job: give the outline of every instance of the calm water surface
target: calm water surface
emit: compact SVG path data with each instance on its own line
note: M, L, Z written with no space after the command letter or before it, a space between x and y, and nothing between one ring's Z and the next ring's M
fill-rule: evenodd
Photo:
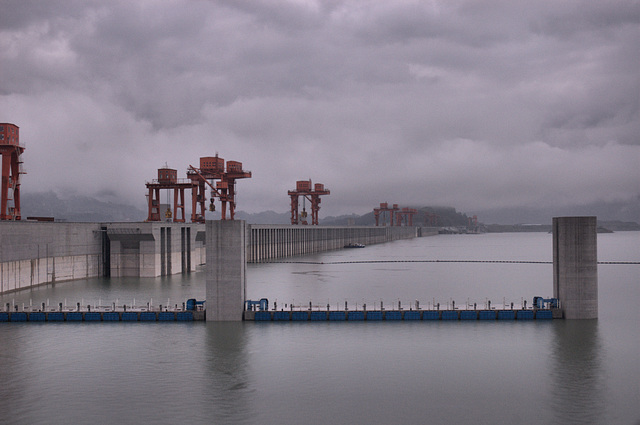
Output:
M0 423L235 423L404 423L416 421L434 424L467 423L640 424L640 312L640 265L599 265L599 320L580 321L468 323L200 323L0 324ZM519 303L536 295L552 296L552 266L548 264L431 263L326 264L339 261L457 259L551 261L551 235L537 233L429 237L303 257L323 264L261 264L248 267L248 298L306 305L358 306L401 303L406 308L417 299L424 308L430 303ZM2 304L78 302L85 304L135 303L180 304L189 297L204 299L204 273L153 279L94 279L64 283L0 297ZM598 235L599 261L640 261L640 232L622 232Z

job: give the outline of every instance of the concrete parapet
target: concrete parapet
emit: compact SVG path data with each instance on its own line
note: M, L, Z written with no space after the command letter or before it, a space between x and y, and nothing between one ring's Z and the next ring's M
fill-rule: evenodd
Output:
M559 299L561 308L564 312L564 319L593 319L598 317L598 286L597 263L597 222L596 217L553 217L553 291L554 297Z

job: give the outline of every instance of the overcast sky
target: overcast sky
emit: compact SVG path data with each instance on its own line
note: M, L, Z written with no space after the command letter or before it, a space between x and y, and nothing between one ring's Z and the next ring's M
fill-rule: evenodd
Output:
M61 195L77 193L145 208L145 182L156 177L157 169L167 163L184 177L189 164L197 165L202 155L240 161L254 178L238 181L238 209L249 212L289 210L287 191L294 188L296 180L310 179L332 190L322 201L321 216L368 212L381 202L418 205L448 205L469 213L487 208L565 205L637 199L640 193L640 1L503 0L479 1L319 1L297 0L162 1L0 0L0 121L19 125L27 173L22 180L22 193L52 190Z

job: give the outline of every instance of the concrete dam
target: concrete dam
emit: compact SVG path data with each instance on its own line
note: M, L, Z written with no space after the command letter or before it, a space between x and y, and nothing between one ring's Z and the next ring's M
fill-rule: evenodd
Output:
M143 222L125 223L86 223L2 221L0 225L0 294L63 281L96 277L153 277L192 272L198 267L206 263L206 232L204 223ZM437 229L414 227L369 227L365 226L347 227L302 226L288 225L253 225L242 223L246 230L243 242L246 262L257 262L343 248L347 244L355 242L369 245L420 236L437 234Z
M533 312L528 313L525 306L518 312L503 306L502 311L482 310L465 311L430 311L420 309L405 311L365 310L357 312L347 310L338 312L288 311L268 311L268 304L257 311L246 306L246 271L247 263L338 249L352 243L373 244L437 233L411 226L387 227L251 226L242 221L208 221L204 224L158 223L40 223L8 222L0 223L0 290L4 293L58 281L104 276L130 276L153 277L194 271L197 265L206 263L206 313L203 318L208 321L229 321L250 320L262 321L375 320L522 320L557 318L578 319L596 319L598 314L596 217L556 217L553 221L553 299L539 299L556 311L536 305ZM105 315L89 311L82 313L78 305L75 316L104 322ZM186 320L176 306L176 311L165 314L167 321ZM13 312L7 311L7 321L13 321ZM137 312L137 320L150 316ZM160 315L154 315L148 319L160 321ZM118 314L118 321L125 316Z

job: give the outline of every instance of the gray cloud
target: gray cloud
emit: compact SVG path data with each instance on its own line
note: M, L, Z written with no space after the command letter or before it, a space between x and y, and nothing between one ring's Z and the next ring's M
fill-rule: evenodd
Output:
M183 172L201 156L215 155L240 161L255 174L252 180L239 182L239 208L251 211L288 209L287 191L301 178L325 183L333 192L323 203L323 215L367 211L381 201L420 204L447 204L470 210L499 206L512 207L634 200L638 197L640 58L636 42L640 39L640 3L636 2L412 1L377 2L355 1L120 1L92 2L4 0L1 8L14 12L0 16L0 120L20 125L22 142L27 145L23 190L71 190L82 194L114 193L138 205L144 205L144 185L165 162Z

